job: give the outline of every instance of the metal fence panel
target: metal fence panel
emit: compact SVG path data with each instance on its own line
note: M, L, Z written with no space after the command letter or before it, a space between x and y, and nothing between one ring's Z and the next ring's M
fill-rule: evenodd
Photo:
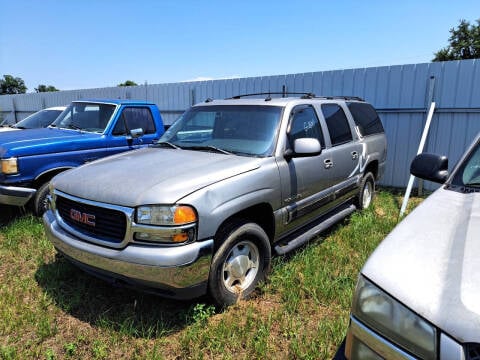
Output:
M186 109L194 102L201 102L208 98L225 98L240 94L264 92L280 92L284 89L290 92L312 92L318 95L351 95L363 97L377 108L385 126L388 142L388 162L385 176L382 181L383 185L405 187L408 180L409 165L417 150L426 117L430 90L434 86L433 98L437 106L425 151L445 154L449 156L451 168L480 129L480 62L475 59L458 61L355 69L220 80L118 87L0 96L0 117L15 116L17 121L42 108L67 104L73 100L88 98L117 98L138 99L152 101L159 106L166 124L170 124ZM433 184L427 184L427 188L434 188Z

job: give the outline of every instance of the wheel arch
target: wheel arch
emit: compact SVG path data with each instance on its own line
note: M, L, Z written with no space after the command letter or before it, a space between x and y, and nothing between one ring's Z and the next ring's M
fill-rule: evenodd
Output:
M214 237L215 243L215 247L217 250L220 245L222 229L229 225L230 223L240 221L252 222L257 224L264 230L272 244L274 236L275 230L275 222L274 217L273 210L270 204L266 203L261 203L249 207L231 215L222 222L218 228L216 232Z
M378 178L379 163L378 160L372 160L372 161L368 163L365 169L364 174L364 175L370 172L373 174L375 180L379 179Z
M64 171L74 168L73 166L61 166L63 167L58 167L44 171L38 175L37 176L34 181L34 187L37 189L45 183L49 181L55 176Z

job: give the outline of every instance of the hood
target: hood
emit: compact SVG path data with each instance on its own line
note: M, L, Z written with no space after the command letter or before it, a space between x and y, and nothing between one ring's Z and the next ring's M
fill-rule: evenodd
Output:
M261 159L255 158L188 150L156 148L146 148L125 153L102 159L63 173L54 178L53 183L55 188L74 196L106 203L130 207L149 204L173 204L187 195L207 186L230 177L259 168Z
M8 127L4 126L6 127L0 127L0 133L5 132L11 131L15 131L20 130L20 129L12 127Z
M480 193L465 194L441 188L423 202L395 228L373 253L362 270L363 274L408 307L460 342L480 342L480 283L479 279L480 269Z
M73 130L53 128L41 128L39 129L27 129L20 131L12 131L0 132L0 158L15 156L39 155L48 153L99 148L97 141L90 141L99 138L103 135L96 133L90 133Z

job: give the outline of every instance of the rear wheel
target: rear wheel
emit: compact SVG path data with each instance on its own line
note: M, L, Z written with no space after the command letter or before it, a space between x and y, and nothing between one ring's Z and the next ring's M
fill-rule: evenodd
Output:
M360 191L358 195L356 201L356 207L362 210L368 208L371 204L373 200L374 196L375 188L375 182L373 174L369 172L364 175L364 176L360 185Z
M48 201L47 197L49 193L49 189L48 186L49 182L47 182L40 186L37 191L34 198L33 205L33 209L34 215L38 216L42 216L44 212L48 209Z
M258 283L264 280L270 267L271 253L271 249L269 239L264 230L258 224L242 221L238 221L227 225L218 238L220 245L214 256L211 267L209 278L209 293L217 304L221 306L226 306L234 304L240 299L245 299L254 291Z

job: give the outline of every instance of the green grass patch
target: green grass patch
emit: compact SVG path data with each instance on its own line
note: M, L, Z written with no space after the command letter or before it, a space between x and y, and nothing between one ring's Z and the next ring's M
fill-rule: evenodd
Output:
M252 298L220 312L205 298L187 302L169 300L130 290L115 288L82 272L56 253L53 247L47 240L40 220L28 215L18 217L0 228L0 359L116 359L120 358L143 359L245 359L256 358L325 359L332 358L346 331L351 300L359 270L376 246L396 224L402 197L392 192L379 191L371 209L356 213L302 248L286 256L274 258L271 272L267 280ZM415 197L411 202L410 209L422 200Z

